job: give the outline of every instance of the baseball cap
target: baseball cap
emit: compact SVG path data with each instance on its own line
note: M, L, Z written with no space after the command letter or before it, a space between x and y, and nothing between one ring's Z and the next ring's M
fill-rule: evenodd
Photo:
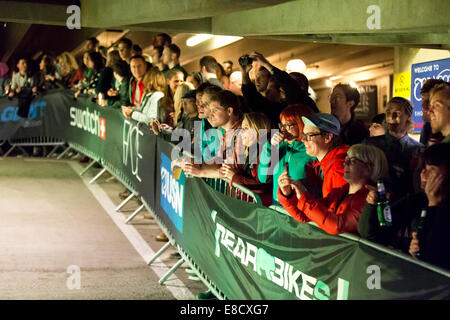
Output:
M182 96L183 99L186 98L196 99L196 90L191 90L189 91Z
M316 127L325 132L328 132L338 136L340 132L340 124L338 119L332 115L331 114L323 113L316 113L314 114L308 118L302 116L302 120L304 123L304 125L308 125Z

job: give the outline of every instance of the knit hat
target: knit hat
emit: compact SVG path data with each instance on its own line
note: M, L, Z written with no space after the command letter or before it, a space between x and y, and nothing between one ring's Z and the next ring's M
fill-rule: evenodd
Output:
M340 124L338 119L332 115L331 114L321 113L314 113L313 115L308 118L302 116L302 120L304 124L304 125L308 125L313 126L318 128L322 131L331 133L337 136L339 136L340 132Z

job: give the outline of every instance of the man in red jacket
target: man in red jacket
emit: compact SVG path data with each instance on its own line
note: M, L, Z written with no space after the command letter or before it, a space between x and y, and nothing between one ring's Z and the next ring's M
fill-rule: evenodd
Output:
M314 166L322 169L319 175L307 172L307 179L305 183L308 187L312 187L316 186L322 182L322 197L324 198L335 188L339 188L347 183L344 179L344 163L349 147L348 145L341 145L339 137L340 131L340 124L337 118L330 114L320 113L316 113L308 118L302 117L304 124L304 128L301 136L305 146L307 154L318 159Z

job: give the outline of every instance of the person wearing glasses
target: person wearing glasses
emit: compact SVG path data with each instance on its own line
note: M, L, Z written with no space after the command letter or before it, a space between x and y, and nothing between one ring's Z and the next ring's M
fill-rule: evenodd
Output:
M303 131L301 137L306 149L307 154L318 159L314 166L320 170L316 170L314 174L308 173L306 185L309 191L312 189L317 190L321 184L321 196L325 197L330 193L332 189L341 187L347 183L344 179L344 162L349 146L342 144L339 137L340 133L340 124L338 119L330 114L322 113L318 113L308 117L302 117L304 125ZM319 196L316 190L316 196Z
M258 178L260 182L265 183L273 176L273 191L272 193L274 205L280 205L277 200L278 178L283 172L287 166L292 178L295 179L305 179L308 165L315 158L307 154L305 146L301 139L300 134L303 130L302 116L311 115L309 107L294 106L290 106L282 110L279 118L281 122L279 125L280 131L274 134L271 139L265 143L260 157L260 163L258 169Z
M387 172L387 160L382 150L369 145L356 144L349 148L344 164L344 178L348 183L341 187L333 189L324 199L317 199L307 191L301 181L293 179L288 172L283 172L278 179L279 183L278 200L292 217L296 220L303 223L311 221L315 222L319 227L329 234L352 233L357 233L358 222L366 202L366 198L369 191L366 187L367 184L374 185L377 180L385 176Z

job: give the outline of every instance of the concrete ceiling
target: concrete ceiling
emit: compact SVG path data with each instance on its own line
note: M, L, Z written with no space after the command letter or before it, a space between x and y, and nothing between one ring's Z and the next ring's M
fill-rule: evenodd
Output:
M6 61L13 55L33 53L46 48L57 53L62 51L79 49L83 39L99 35L106 42L118 36L126 35L144 48L149 46L154 35L159 32L168 32L182 49L182 62L188 65L193 63L206 52L213 50L216 54L230 56L236 61L238 56L251 48L257 48L272 59L285 63L289 58L301 54L306 63L312 57L321 57L323 61L327 60L332 49L349 57L348 50L356 54L364 52L364 46L379 46L383 52L395 46L446 49L450 48L450 24L448 17L450 10L450 0L436 0L424 2L420 0L277 0L113 0L63 0L15 1L0 1L0 59ZM207 42L193 48L185 46L185 39L195 33L244 36L243 40L227 46L227 50L214 48ZM81 9L81 30L70 30L65 27L68 16L67 7L72 4L79 5ZM381 62L374 58L374 64ZM376 11L368 10L374 6Z

